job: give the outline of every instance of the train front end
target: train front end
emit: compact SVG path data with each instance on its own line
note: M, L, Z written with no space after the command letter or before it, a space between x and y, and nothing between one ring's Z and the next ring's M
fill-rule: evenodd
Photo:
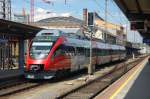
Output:
M58 37L59 36L53 36L56 31L52 31L52 29L50 32L45 30L46 31L43 31L37 34L37 35L32 41L27 52L26 64L25 73L25 77L28 79L50 79L54 77L55 77L56 71L51 62L52 52L53 54L54 50L53 46L55 43Z

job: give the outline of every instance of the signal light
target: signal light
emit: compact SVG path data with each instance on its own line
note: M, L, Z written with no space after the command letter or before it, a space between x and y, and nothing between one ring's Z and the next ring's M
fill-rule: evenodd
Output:
M94 26L94 13L90 12L89 14L88 12L88 26Z

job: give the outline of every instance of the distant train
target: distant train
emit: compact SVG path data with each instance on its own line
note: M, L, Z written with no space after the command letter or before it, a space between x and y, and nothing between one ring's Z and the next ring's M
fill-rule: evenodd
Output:
M56 76L60 73L64 73L68 71L71 72L80 70L88 67L90 58L90 41L87 39L81 36L73 34L65 33L59 30L53 29L49 30L44 30L40 31L32 41L27 52L26 64L25 73L25 77L29 79L50 79ZM113 61L125 59L126 55L126 52L125 47L117 45L112 45L96 41L92 41L92 52L93 50L92 57L92 64L95 65L100 65L106 63L112 62Z

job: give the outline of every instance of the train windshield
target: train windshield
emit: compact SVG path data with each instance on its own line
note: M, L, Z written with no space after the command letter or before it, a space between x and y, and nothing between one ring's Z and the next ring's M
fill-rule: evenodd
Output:
M31 46L30 50L30 54L31 58L38 59L42 59L47 57L49 53L52 46L53 42L42 42L34 41Z

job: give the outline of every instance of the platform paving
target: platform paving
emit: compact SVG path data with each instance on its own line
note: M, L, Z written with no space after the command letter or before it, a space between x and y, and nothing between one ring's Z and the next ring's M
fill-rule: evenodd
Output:
M147 63L137 78L136 80L135 78L135 81L130 89L124 98L125 99L150 99L150 63Z
M149 95L150 89L150 76L149 78L150 72L150 65L147 60L147 57L146 59L142 61L142 62L132 69L118 80L111 85L107 88L101 93L94 98L96 99L150 99L150 93Z

